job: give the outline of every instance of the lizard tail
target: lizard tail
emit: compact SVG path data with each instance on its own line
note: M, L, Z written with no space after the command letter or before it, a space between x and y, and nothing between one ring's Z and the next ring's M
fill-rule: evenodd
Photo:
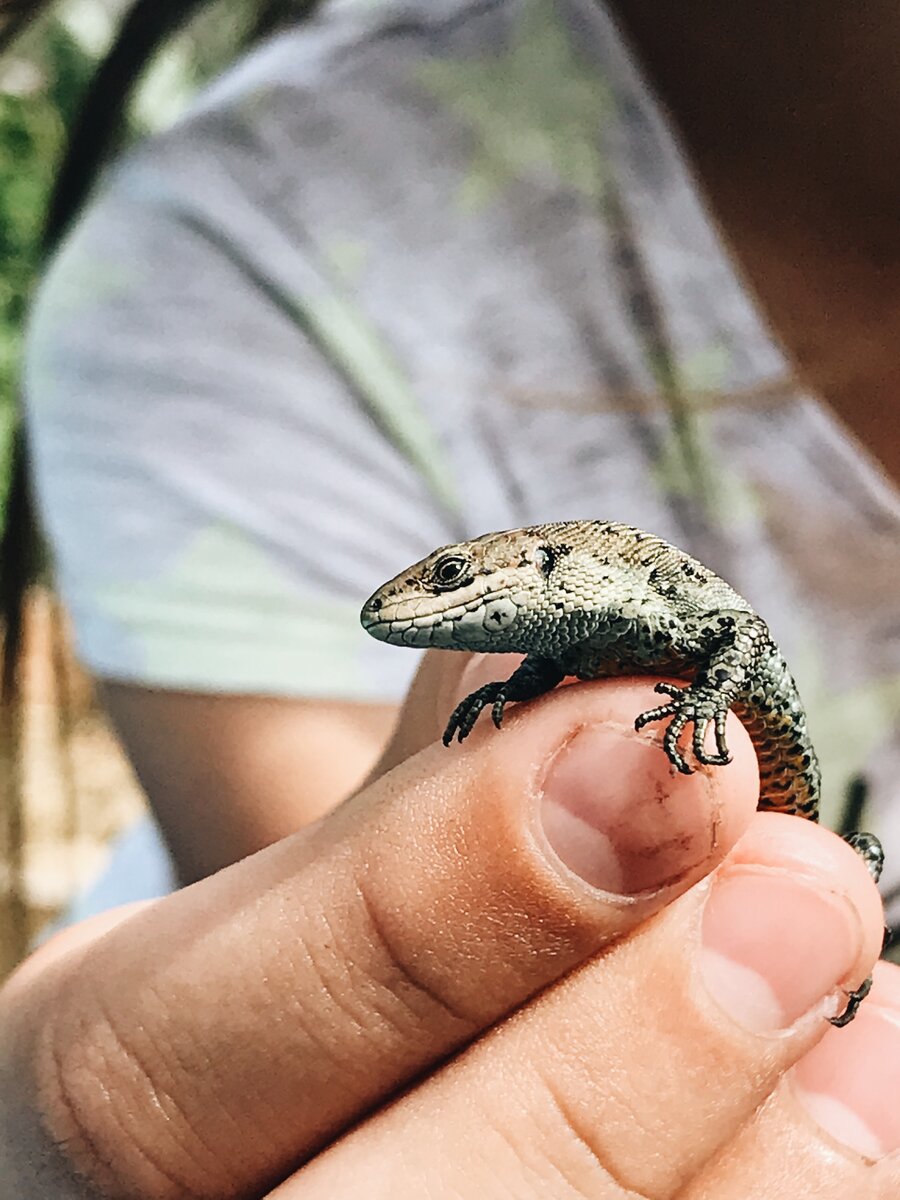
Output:
M810 737L801 701L794 680L780 652L772 643L761 667L767 683L766 691L755 689L732 707L747 729L757 754L760 773L759 809L801 816L814 821L818 820L821 789L820 767ZM873 834L853 833L845 836L845 840L859 853L876 884L881 876L884 859L881 843Z
M733 709L748 731L757 754L760 773L759 809L799 815L814 821L818 821L821 784L819 764L810 736L796 684L780 651L772 644L760 666L759 677L766 679L766 689L756 688L733 704Z

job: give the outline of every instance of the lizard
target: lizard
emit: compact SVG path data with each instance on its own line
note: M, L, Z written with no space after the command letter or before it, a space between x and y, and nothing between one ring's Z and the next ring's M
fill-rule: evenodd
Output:
M493 533L440 548L380 587L366 602L360 615L364 629L377 640L406 646L524 654L522 662L508 679L483 685L461 701L450 716L442 741L464 741L487 706L499 730L507 703L531 700L553 689L568 676L589 680L631 674L666 675L685 680L684 687L660 680L654 689L668 700L635 718L635 729L667 721L661 746L676 771L689 775L694 769L679 747L679 737L692 725L692 755L706 767L723 767L731 761L726 739L726 717L731 709L746 727L758 758L760 782L759 808L819 820L820 770L796 683L764 620L725 580L673 544L635 527L611 521L583 520L558 522ZM859 832L847 836L877 883L885 857L875 835ZM871 986L871 978L849 996L845 1012L830 1019L837 1026L848 1025ZM712 728L715 751L706 749L706 734Z

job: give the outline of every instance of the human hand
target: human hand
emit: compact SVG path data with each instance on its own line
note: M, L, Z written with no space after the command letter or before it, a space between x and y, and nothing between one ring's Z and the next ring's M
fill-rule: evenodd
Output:
M503 674L496 658L471 664L462 682L463 655L427 659L382 767L355 797L315 825L164 901L72 931L27 962L0 1000L0 1196L46 1198L339 1197L678 1197L682 1200L878 1198L897 1195L900 1162L867 1160L900 1148L900 971L881 967L872 994L848 1030L832 1030L825 1020L869 971L882 937L879 902L862 863L840 839L800 819L754 814L756 779L753 751L734 720L728 736L736 759L728 768L675 777L651 735L634 733L633 720L652 694L652 681L613 681L568 687L509 712L502 734L481 724L462 747L437 745L451 695Z

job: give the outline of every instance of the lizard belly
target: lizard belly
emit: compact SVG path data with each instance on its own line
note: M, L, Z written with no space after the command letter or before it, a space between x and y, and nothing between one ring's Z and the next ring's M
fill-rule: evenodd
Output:
M587 680L633 674L669 674L688 679L692 677L697 665L697 656L674 644L670 635L645 628L634 622L629 622L607 629L563 651L557 660L566 673Z

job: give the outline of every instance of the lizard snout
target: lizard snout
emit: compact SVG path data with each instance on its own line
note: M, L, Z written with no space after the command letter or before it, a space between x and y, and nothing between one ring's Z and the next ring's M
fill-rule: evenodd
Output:
M380 640L385 640L389 631L389 623L384 621L382 613L385 601L376 593L367 600L360 611L360 620L362 625L370 635Z

